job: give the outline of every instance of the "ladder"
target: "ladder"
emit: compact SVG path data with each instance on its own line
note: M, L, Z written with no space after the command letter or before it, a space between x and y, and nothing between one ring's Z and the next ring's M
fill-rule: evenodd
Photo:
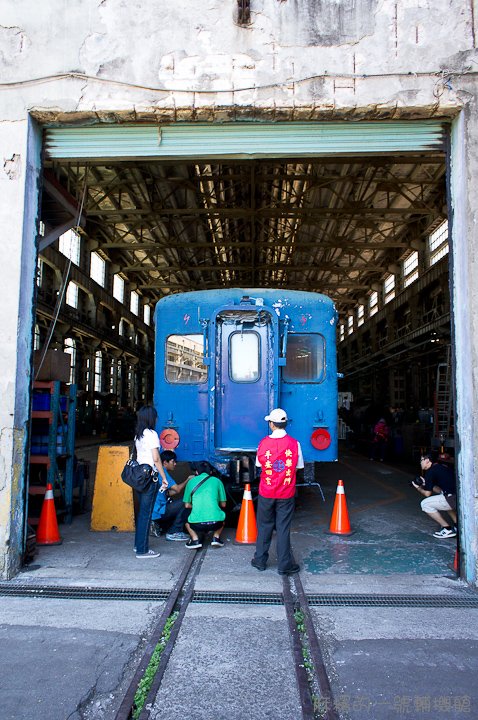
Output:
M454 445L453 400L453 383L451 361L451 348L448 344L446 354L446 362L438 364L437 369L434 416L434 436L435 440L441 447Z

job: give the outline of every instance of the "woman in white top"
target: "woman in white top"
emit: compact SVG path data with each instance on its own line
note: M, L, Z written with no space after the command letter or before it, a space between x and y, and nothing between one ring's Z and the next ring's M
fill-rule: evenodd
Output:
M158 473L162 480L162 490L167 488L168 484L161 461L159 451L160 444L158 435L155 429L158 414L153 406L143 406L137 413L137 419L134 439L138 464L149 464L155 474L154 480L145 491L138 493L139 505L136 522L135 541L136 558L151 558L158 557L160 553L149 549L149 531L152 513L158 489Z

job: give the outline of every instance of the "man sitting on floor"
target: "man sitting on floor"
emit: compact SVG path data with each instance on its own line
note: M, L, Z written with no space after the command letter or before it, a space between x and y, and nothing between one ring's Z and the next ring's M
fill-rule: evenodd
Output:
M189 510L185 506L180 495L187 483L187 480L181 483L176 483L170 474L174 469L177 463L177 457L175 452L168 450L160 452L160 456L168 484L168 489L164 492L158 492L153 510L151 526L151 534L159 538L161 531L166 531L166 540L171 541L184 541L188 540L188 536L183 530L189 515Z

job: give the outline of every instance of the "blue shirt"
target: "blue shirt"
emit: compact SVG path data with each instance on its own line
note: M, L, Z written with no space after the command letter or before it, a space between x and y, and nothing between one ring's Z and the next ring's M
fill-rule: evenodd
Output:
M156 498L155 504L153 510L152 519L155 520L159 519L163 516L165 512L168 499L167 491L162 492L158 492ZM172 478L167 471L167 470L163 468L165 473L166 478L168 482L168 489L177 484Z

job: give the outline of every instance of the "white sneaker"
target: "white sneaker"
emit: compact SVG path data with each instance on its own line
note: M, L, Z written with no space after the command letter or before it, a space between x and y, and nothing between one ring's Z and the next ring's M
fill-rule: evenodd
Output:
M147 553L141 554L136 553L136 558L140 559L149 558L155 558L160 556L160 553L150 549Z
M433 536L440 539L447 538L452 538L456 537L456 532L453 528L449 528L441 527L443 528L439 531L433 533Z
M183 542L188 540L189 539L189 535L188 535L183 532L177 532L175 533L166 533L166 540L169 541L181 541Z

